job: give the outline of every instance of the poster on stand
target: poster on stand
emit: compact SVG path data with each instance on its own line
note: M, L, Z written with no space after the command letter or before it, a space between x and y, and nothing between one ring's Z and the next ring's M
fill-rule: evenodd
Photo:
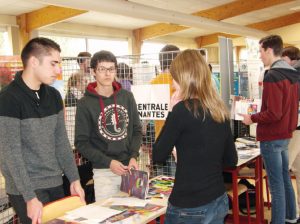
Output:
M168 114L169 109L170 97L170 92L169 88L170 88L169 84L157 84L153 85L149 84L150 85L133 85L131 89L132 92L135 98L137 105L138 112L141 120L165 120Z
M247 53L248 53L247 59L248 75L249 93L249 97L252 99L257 99L261 98L260 95L260 88L259 84L261 75L262 74L264 69L263 64L259 57L259 40L255 39L246 38Z

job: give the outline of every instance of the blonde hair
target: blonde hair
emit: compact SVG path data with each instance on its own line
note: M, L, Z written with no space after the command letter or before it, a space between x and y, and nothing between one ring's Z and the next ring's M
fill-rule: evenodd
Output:
M211 73L207 64L201 54L196 50L187 49L178 55L173 61L171 65L170 72L173 78L179 85L181 90L180 95L187 109L192 112L195 117L200 117L199 108L202 107L205 117L205 114L209 113L214 121L221 123L230 118L228 110L225 105L220 96L217 92L212 82ZM194 99L193 105L189 104L187 100Z

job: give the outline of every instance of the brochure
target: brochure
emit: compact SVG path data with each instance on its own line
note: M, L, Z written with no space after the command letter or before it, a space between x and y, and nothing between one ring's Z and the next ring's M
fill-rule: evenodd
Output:
M127 175L122 175L121 180L122 178L121 183L120 190L129 194L129 196L137 197L137 198L141 199L145 199L147 195L149 186L149 176L147 172L138 170L131 170L130 173L126 174Z

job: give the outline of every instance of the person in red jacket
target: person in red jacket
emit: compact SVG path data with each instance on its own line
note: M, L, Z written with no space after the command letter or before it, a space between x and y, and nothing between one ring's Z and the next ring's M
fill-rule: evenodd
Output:
M260 143L261 152L268 177L272 200L272 224L297 223L295 196L289 173L288 154L288 145L293 132L297 128L298 110L298 74L296 70L283 60L281 58L283 42L280 36L276 35L271 35L263 38L259 41L260 47L260 57L265 66L271 68L265 72L263 83L262 105L261 112L251 115L242 115L244 118L243 122L247 125L257 122L257 139Z

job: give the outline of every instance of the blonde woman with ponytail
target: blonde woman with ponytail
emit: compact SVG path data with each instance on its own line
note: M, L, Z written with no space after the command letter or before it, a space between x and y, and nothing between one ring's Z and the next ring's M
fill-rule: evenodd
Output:
M174 188L170 196L165 223L168 224L186 223L191 224L195 223L200 224L219 224L224 223L224 218L228 211L228 200L225 190L222 173L223 167L236 165L237 161L237 155L231 132L229 121L229 113L224 103L214 87L212 83L211 73L207 64L201 54L196 50L185 50L176 57L172 62L170 70L173 80L173 85L176 90L172 96L170 106L170 111L163 129L158 138L154 146L153 153L153 162L164 162L171 152L174 146L177 148L177 163Z

